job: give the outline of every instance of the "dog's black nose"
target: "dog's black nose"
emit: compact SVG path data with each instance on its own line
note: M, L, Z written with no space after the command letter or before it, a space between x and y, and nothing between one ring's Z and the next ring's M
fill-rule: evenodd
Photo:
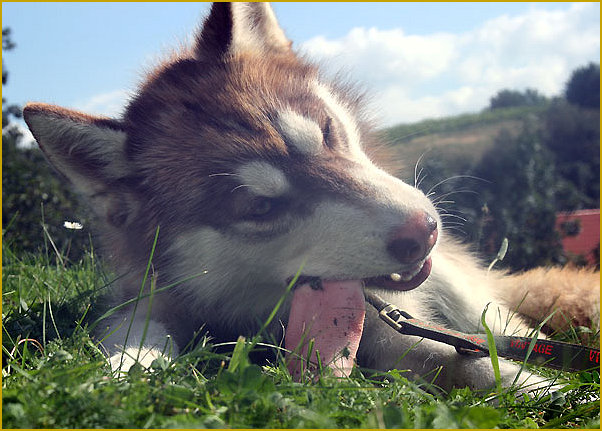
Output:
M410 264L417 263L426 258L437 241L438 233L437 221L429 214L425 212L420 212L413 215L401 225L393 231L391 238L387 246L388 252L399 262L403 264Z

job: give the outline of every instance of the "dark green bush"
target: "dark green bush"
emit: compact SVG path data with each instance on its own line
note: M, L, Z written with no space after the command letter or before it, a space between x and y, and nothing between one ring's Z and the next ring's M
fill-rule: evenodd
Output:
M53 244L71 258L79 258L89 244L89 237L86 229L76 230L64 228L64 221L77 221L85 224L85 213L76 196L57 175L50 166L39 149L35 147L20 148L17 144L19 137L18 131L5 131L2 142L2 195L3 241L9 242L14 250L33 252L46 249L52 250Z

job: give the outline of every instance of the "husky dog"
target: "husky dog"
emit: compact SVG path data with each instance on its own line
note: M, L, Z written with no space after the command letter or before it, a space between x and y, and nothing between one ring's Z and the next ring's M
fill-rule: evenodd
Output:
M481 313L489 303L488 325L498 331L526 331L529 327L514 312L521 303L519 312L538 320L560 303L564 315L582 324L596 316L599 299L599 279L594 273L573 274L570 286L558 285L558 273L548 271L512 277L486 271L445 233L435 207L422 192L382 170L367 153L377 138L361 111L361 97L345 86L325 79L314 64L296 54L267 3L215 3L191 47L178 53L151 72L120 119L100 118L45 104L27 104L24 117L50 163L86 198L98 219L98 230L106 256L120 276L110 302L120 305L144 292L135 309L132 301L108 319L102 334L113 368L127 368L136 360L147 367L159 354L176 355L201 328L216 340L229 341L256 333L285 294L293 276L301 274L267 329L273 340L285 339L293 374L303 371L294 353L307 354L307 338L315 339L314 348L337 375L347 375L354 362L373 370L408 369L416 376L435 376L440 387L490 388L495 382L490 359L461 355L451 346L401 335L386 326L364 302L364 291L378 291L380 295L415 317L469 333L479 332ZM513 381L519 366L502 360L501 373L507 385ZM145 270L154 244L153 273L143 287ZM157 291L149 308L150 278ZM536 375L528 381L543 382Z

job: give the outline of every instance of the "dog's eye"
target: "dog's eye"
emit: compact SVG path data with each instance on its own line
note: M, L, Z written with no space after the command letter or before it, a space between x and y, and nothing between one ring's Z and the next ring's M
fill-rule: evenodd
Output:
M334 120L330 117L328 117L322 128L323 144L329 149L333 150L340 145L341 141L340 136L337 131L337 126Z
M266 219L270 217L276 213L279 206L280 206L278 200L272 198L262 197L255 197L250 203L248 207L247 217L253 220L259 220Z
M270 212L273 206L272 200L267 198L256 198L252 203L250 212L255 216L262 216Z
M328 117L325 125L322 131L323 136L323 140L326 146L331 147L332 147L331 131L332 123L332 118Z

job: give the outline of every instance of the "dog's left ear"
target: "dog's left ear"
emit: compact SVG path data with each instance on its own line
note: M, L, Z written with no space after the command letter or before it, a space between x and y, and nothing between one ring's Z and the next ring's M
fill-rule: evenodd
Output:
M252 3L221 3L214 3L201 31L197 38L195 49L195 56L200 59L212 58L249 51L260 53L284 53L291 52L291 43L286 37L279 25L271 6L267 3L260 2Z
M60 107L36 103L28 103L23 110L24 118L44 154L48 160L61 175L70 182L74 189L85 197L96 214L114 227L121 227L132 221L137 211L137 204L132 191L125 180L133 174L125 153L126 131L122 123L112 119L95 117Z

